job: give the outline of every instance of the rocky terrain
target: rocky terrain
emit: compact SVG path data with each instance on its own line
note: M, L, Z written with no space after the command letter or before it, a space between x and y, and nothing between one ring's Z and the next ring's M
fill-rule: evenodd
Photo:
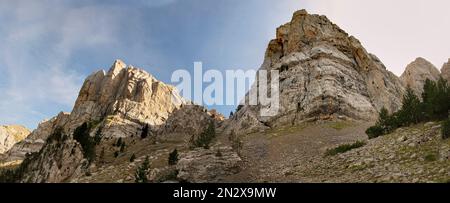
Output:
M417 58L416 60L408 65L403 73L400 78L404 86L408 86L412 88L417 95L421 95L423 91L423 87L427 78L428 79L434 81L440 80L439 79L440 75L440 71L432 64L430 62L423 58Z
M443 65L442 70L441 68L441 73L442 77L448 81L450 81L450 58L449 61Z
M10 149L16 143L21 141L27 137L30 133L30 131L24 127L22 126L14 125L10 125L8 126L0 126L0 154L2 154Z
M144 70L128 65L117 59L107 72L101 70L90 75L83 84L73 109L70 113L62 112L55 117L41 123L34 131L15 140L0 158L0 167L15 168L17 172L14 182L107 182L128 183L135 182L135 173L149 160L146 178L151 182L394 182L448 182L450 178L450 143L439 136L441 125L438 121L398 129L389 135L369 140L365 132L377 119L379 110L385 106L391 113L399 109L406 86L410 86L419 94L425 79L437 80L440 75L445 78L450 73L448 62L442 69L442 74L431 64L421 57L408 66L400 78L391 73L375 55L369 53L355 37L349 35L324 16L308 14L304 9L294 13L291 21L277 29L276 38L269 43L261 70L280 70L280 113L275 117L262 117L259 111L266 106L243 103L229 120L216 111L206 109L182 98L174 87L163 83ZM350 144L361 140L363 145L344 153L329 155L329 151L345 144ZM168 159L175 151L178 155L174 164ZM252 95L247 94L245 101Z
M384 106L391 111L397 110L401 105L401 99L404 91L404 87L398 77L391 73L386 68L376 56L367 52L361 44L355 37L351 36L323 16L308 14L304 9L294 13L292 21L278 28L276 38L269 43L261 70L280 70L280 102L281 108L278 116L268 117L260 116L261 105L254 106L245 104L237 111L229 124L229 129L236 129L240 132L253 132L270 127L282 126L288 124L294 125L308 120L342 118L368 121L376 119L377 112Z
M300 126L294 126L282 128L261 133L254 133L245 136L242 156L245 164L241 172L233 176L229 176L228 182L239 182L244 179L248 182L310 182L314 183L329 182L360 182L364 183L383 182L450 182L450 140L443 140L440 135L440 123L421 124L410 128L402 128L391 134L371 140L368 140L364 132L369 123L322 121ZM364 141L366 145L348 152L331 156L326 156L326 151L343 144L353 143L357 141Z

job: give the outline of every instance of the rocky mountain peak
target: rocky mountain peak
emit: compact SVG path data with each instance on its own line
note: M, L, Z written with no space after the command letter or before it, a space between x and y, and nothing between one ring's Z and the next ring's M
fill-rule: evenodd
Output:
M230 122L231 128L244 129L252 131L264 128L285 125L291 125L309 120L340 118L346 118L360 120L374 120L377 116L377 111L384 106L391 111L397 110L401 105L401 98L405 89L399 79L393 73L389 72L379 59L374 55L369 53L355 37L349 35L325 16L309 14L303 9L294 13L291 21L279 27L276 33L276 38L270 41L261 70L278 70L280 74L280 104L281 108L277 116L267 117L261 117L259 112L262 106L253 106L245 105L238 111Z
M448 81L450 81L450 58L447 63L444 64L441 70L441 76Z
M433 81L437 81L440 77L440 73L438 69L431 63L425 59L421 57L418 57L418 58L408 65L403 73L400 78L404 86L408 86L412 88L418 96L419 95L423 92L423 86L427 78Z
M152 125L160 125L169 116L167 115L186 101L178 94L174 87L157 80L151 75L144 70L128 66L120 60L116 60L107 73L103 71L99 71L89 76L83 84L71 115L72 120L100 119L109 115L121 115L129 119Z
M25 139L30 133L28 129L23 126L17 125L6 125L4 126L0 126L0 154L2 154L10 149L15 144Z

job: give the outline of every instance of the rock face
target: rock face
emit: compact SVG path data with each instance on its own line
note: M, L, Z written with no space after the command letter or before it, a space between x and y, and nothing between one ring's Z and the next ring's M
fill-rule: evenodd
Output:
M221 121L223 117L215 111L209 111L205 108L201 106L195 105L184 105L179 109L174 111L169 117L165 123L157 132L160 139L167 140L177 140L188 141L193 138L191 136L196 136L203 132L206 127L211 123L217 123Z
M29 130L22 126L14 125L10 125L8 126L0 126L0 154L2 154L7 151L15 144L18 142L22 141L24 139L30 134Z
M367 52L357 39L349 35L327 19L326 16L310 15L304 9L294 13L292 21L278 28L276 38L269 43L261 70L279 70L280 80L280 110L278 116L268 117L260 117L261 105L252 106L248 105L243 105L234 116L229 125L237 131L242 132L254 131L266 128L299 123L309 119L318 119L342 117L361 120L374 120L377 116L377 111L384 106L391 111L399 109L404 89L399 79L393 73L389 72L377 57ZM256 84L251 88L257 88Z
M418 96L420 96L421 95L423 91L423 87L427 78L433 81L437 81L438 80L440 76L440 72L439 71L435 66L425 59L419 57L413 62L409 64L406 68L404 72L401 76L400 79L405 87L407 86L411 87Z
M238 172L242 162L241 158L237 154L231 147L220 147L222 148L205 150L203 149L197 149L184 154L183 154L176 167L179 172L177 177L181 180L193 183L220 182L223 177L234 174ZM220 152L220 157L218 154L218 149Z
M449 61L443 65L442 69L441 70L441 76L448 81L450 81L450 58Z
M19 142L13 146L10 150L5 153L5 158L2 160L5 162L15 161L24 159L27 153L31 153L38 152L42 147L44 145L47 138L53 131L55 129L59 126L63 126L67 121L69 114L61 112L59 115L49 120L41 122L38 126L36 130L35 130L25 139Z
M186 103L182 97L177 93L176 89L157 80L145 71L126 65L121 60L116 60L108 72L100 71L93 74L86 79L71 113L62 113L48 121L43 122L31 134L28 138L17 144L10 150L6 154L2 161L24 160L26 154L30 154L26 166L30 169L22 181L27 182L63 182L80 173L80 169L86 161L83 156L81 147L72 137L75 129L86 122L90 127L90 135L94 136L98 131L103 139L109 139L123 137L130 137L140 134L145 125L149 125L152 130L163 124L172 112L176 110L182 105ZM57 130L61 130L68 138L57 142L47 140Z

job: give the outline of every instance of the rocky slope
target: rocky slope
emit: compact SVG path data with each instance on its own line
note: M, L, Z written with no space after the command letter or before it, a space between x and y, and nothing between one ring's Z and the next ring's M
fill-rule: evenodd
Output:
M254 106L248 105L243 105L234 116L229 124L229 129L233 128L240 132L253 132L270 127L295 124L308 120L335 118L345 118L370 121L376 119L377 111L384 106L392 111L397 110L400 106L404 88L400 81L393 73L389 72L376 56L367 52L361 44L355 37L351 36L323 16L309 14L304 10L294 12L292 21L278 28L276 38L269 43L261 70L280 70L280 102L281 108L277 117L264 117L260 116L261 105ZM251 88L257 88L256 84Z
M427 78L433 81L437 81L438 80L440 76L440 72L435 66L425 59L420 57L413 62L409 64L406 68L404 72L401 76L400 79L405 87L408 86L412 88L416 94L420 96L421 95L423 91L423 87Z
M241 171L237 174L228 176L226 182L239 182L244 179L248 182L286 182L303 183L307 182L316 183L329 182L336 183L347 182L351 183L358 182L364 183L385 182L391 183L404 182L408 183L425 182L450 182L450 140L442 140L440 133L440 123L428 123L399 129L391 134L371 140L368 139L364 132L371 123L361 123L334 121L318 121L312 123L269 130L265 132L248 134L243 137L243 144L242 157L244 164ZM326 156L327 150L346 144L354 143L356 141L364 141L366 145L341 154Z
M441 70L441 76L448 81L450 81L450 58L449 61L443 65L442 69Z
M16 145L8 152L2 161L13 161L22 160L26 154L33 154L31 163L27 164L29 170L24 179L27 182L58 182L65 181L77 172L86 161L80 154L81 149L79 144L72 137L73 131L84 123L88 123L91 129L91 136L100 131L102 139L114 139L120 137L131 137L140 134L144 125L149 125L152 131L164 122L172 112L179 108L185 101L177 92L174 87L165 84L157 80L145 71L126 65L121 61L117 59L107 73L100 71L93 74L86 79L71 114L62 113L48 121L41 123L37 129L32 132L29 138ZM49 140L49 136L54 135L59 129L63 137L68 136L67 140Z
M14 125L10 125L8 126L0 126L0 154L2 154L10 149L16 143L21 141L27 137L30 133L30 131L24 127L22 126Z

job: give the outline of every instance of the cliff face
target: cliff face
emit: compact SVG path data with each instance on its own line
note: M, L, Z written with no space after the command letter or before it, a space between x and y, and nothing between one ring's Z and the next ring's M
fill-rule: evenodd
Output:
M437 81L440 77L440 73L438 69L432 64L428 61L422 58L417 58L414 62L410 63L406 68L404 72L401 76L400 79L405 87L407 86L411 87L418 96L420 96L421 95L423 91L423 87L427 78L433 81Z
M86 79L71 113L61 113L57 116L40 124L37 129L32 132L28 138L17 144L6 153L2 161L6 162L22 160L29 154L33 154L27 164L29 170L23 180L27 182L59 182L64 181L72 176L80 173L80 167L85 165L85 160L81 152L80 145L72 137L75 129L84 123L88 123L91 129L90 133L92 137L99 131L102 138L107 139L122 137L131 137L141 133L144 126L149 125L152 131L164 123L171 113L186 103L173 87L159 81L145 71L126 65L121 61L117 59L107 73L100 71L93 74ZM58 130L65 136L69 137L65 140L48 140L50 136Z
M261 70L280 70L280 102L281 108L277 117L260 117L261 105L255 106L246 105L242 106L229 123L229 127L241 132L246 132L283 125L290 125L313 119L346 118L369 121L376 119L378 110L384 106L391 111L399 109L404 88L399 79L393 73L389 72L377 57L367 52L358 40L348 34L323 16L309 14L304 10L294 12L292 21L278 28L276 38L269 43ZM252 87L257 89L257 84Z
M448 81L450 81L450 58L449 61L443 65L442 69L441 70L441 76Z
M9 150L15 144L18 142L22 141L24 139L30 134L29 130L22 126L14 125L10 125L8 126L0 126L0 154L2 154Z

